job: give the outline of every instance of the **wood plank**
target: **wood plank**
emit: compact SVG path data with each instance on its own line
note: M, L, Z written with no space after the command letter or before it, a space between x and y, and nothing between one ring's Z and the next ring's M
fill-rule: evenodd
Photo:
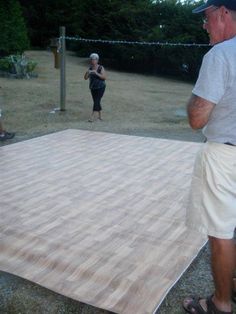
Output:
M185 228L184 222L186 203L194 158L201 144L168 140L77 130L67 130L0 148L1 158L0 162L1 184L0 197L1 201L0 218L0 269L20 276L67 296L86 303L118 313L131 314L135 313L140 314L153 313L171 287L190 263L205 242L199 235Z

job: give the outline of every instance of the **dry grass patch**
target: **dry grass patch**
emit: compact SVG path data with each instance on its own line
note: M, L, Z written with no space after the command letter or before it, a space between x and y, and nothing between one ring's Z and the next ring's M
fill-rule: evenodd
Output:
M54 68L53 53L45 51L28 51L26 55L38 62L37 72L39 78L25 79L16 79L0 78L1 94L1 100L0 108L3 108L4 124L7 129L16 132L16 138L12 141L18 141L68 128L83 129L98 131L169 138L186 140L201 141L203 136L198 132L194 132L189 128L186 117L176 116L176 110L185 109L185 105L192 89L192 84L175 80L151 76L121 72L107 69L108 76L107 87L103 100L103 112L104 122L87 123L92 107L92 101L87 82L83 78L87 65L86 59L76 57L73 53L68 52L66 61L67 97L66 112L50 113L55 107L59 107L60 83L59 70Z

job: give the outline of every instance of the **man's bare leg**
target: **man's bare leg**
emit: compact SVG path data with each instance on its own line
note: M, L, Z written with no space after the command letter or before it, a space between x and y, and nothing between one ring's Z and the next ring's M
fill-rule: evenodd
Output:
M233 283L234 272L236 268L236 253L234 240L218 239L219 238L209 237L209 240L211 248L211 254L212 272L215 285L215 293L213 299L213 301L218 309L222 311L229 312L232 310L231 302L231 298Z
M232 294L234 273L236 268L236 249L234 240L219 239L214 237L209 237L209 239L211 250L211 263L212 271L215 287L215 292L212 301L215 305L217 309L223 312L231 312L232 310L231 298ZM192 304L193 308L193 297L188 297L184 299L183 305L186 310ZM202 308L207 312L207 308L206 299L200 299L199 302Z

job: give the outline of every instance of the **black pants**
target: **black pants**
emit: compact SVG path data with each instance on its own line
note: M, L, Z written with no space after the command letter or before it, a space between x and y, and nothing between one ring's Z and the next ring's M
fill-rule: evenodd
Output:
M103 88L95 89L91 89L91 92L94 104L93 105L93 111L100 111L102 110L101 103L101 99L103 96L105 91L105 87L101 87Z

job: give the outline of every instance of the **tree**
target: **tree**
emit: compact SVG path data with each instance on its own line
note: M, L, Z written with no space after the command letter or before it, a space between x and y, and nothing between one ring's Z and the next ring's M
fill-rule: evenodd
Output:
M46 47L49 43L51 37L58 37L58 26L65 26L67 36L79 36L83 38L138 41L152 41L176 43L208 43L208 38L202 29L199 16L191 14L196 3L192 0L110 0L43 0L39 1L25 0L19 0L23 7L31 41L33 47ZM173 74L180 75L184 64L184 75L195 77L201 62L202 56L208 48L190 47L192 48L139 46L131 45L107 45L74 41L67 41L67 48L79 51L79 56L87 56L91 52L96 50L110 66L132 71ZM203 1L199 0L197 5Z
M78 5L75 11L74 3L81 3L77 0L49 0L51 1L45 0L36 1L28 0L18 0L23 8L23 13L27 23L31 45L35 48L39 48L48 46L52 37L59 37L59 26L66 26L67 34L74 33L73 24L74 24L74 20L77 16Z
M26 26L24 19L22 15L22 10L20 5L17 0L0 0L0 30L1 28L0 36L0 55L4 55L17 53L21 53L25 50L29 48L29 43Z

